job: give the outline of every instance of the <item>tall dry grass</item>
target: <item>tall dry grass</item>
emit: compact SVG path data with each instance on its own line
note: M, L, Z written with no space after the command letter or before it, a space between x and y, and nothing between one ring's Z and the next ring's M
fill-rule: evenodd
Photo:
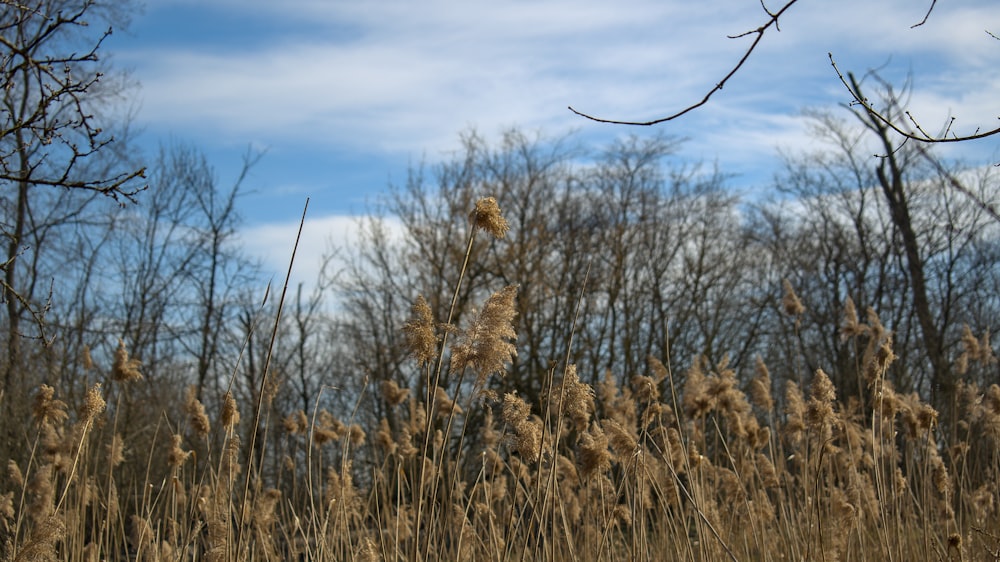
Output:
M121 346L110 369L110 387L92 386L79 410L71 411L52 387L42 386L35 392L26 463L6 466L11 489L0 491L0 544L3 560L227 560L706 560L1000 560L1000 519L997 508L1000 467L1000 385L960 387L959 420L951 436L941 435L937 412L915 395L897 393L883 375L893 360L892 335L869 310L863 322L849 302L840 334L855 343L865 394L841 397L823 370L777 388L763 361L742 377L731 366L694 358L681 379L657 358L649 358L647 372L622 382L612 374L592 385L580 380L572 364L541 373L547 389L540 403L528 403L515 393L496 394L489 385L516 353L515 285L490 295L470 324L454 326L452 317L437 319L419 295L403 333L420 370L420 384L411 390L385 380L364 399L383 400L389 415L375 427L364 427L320 409L295 412L249 428L254 443L256 427L280 433L277 469L262 469L264 452L249 453L240 429L249 427L231 393L212 412L190 391L178 410L164 412L155 450L128 452L148 458L146 473L126 473L120 467L130 444L123 441L118 418L143 367ZM483 199L472 213L463 273L479 236L504 237L508 228L494 200ZM968 334L956 369L995 361L988 340ZM805 307L786 283L784 313L799 316ZM441 387L444 373L457 385Z

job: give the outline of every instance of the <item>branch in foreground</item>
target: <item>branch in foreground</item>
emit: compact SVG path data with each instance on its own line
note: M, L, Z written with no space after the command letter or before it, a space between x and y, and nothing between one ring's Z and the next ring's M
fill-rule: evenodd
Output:
M852 103L860 106L874 118L898 134L908 139L926 143L940 143L961 142L985 138L1000 133L1000 127L983 132L979 127L973 134L958 136L951 132L951 127L955 119L953 116L944 131L938 136L927 133L912 114L908 110L904 112L916 131L905 129L875 109L866 98L862 95L854 84L854 78L850 84L838 67L831 52L827 54L838 77L853 99Z
M925 24L930 16L936 5L937 0L932 0L932 1L926 13L921 21L917 23L912 25L911 28L912 29L919 27Z
M649 126L673 120L689 112L706 104L713 95L722 89L727 81L738 72L762 40L767 29L773 26L779 31L778 20L781 15L799 0L789 0L778 12L771 12L764 4L763 0L761 0L761 6L771 19L759 27L734 36L728 36L732 39L740 38L752 35L756 35L753 41L734 67L698 102L668 116L648 121L631 121L600 118L577 110L570 105L568 109L578 115L596 122L641 126Z

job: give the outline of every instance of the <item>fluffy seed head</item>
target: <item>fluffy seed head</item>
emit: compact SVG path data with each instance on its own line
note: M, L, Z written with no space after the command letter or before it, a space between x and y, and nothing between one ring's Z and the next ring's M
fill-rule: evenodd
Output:
M54 388L48 385L42 384L39 388L35 396L32 414L36 422L40 425L48 425L57 426L68 419L67 406L65 402L54 398L55 391Z
M299 410L282 419L282 425L286 432L292 435L303 434L307 431L309 426L308 419L304 411Z
M119 345L115 352L112 367L112 379L117 382L129 382L139 380L143 377L139 369L140 363L138 360L130 358L126 349L123 341L119 339Z
M821 435L821 441L825 441L836 418L833 409L833 402L835 398L835 388L826 373L821 369L817 369L811 385L811 398L808 402L805 414L805 420L808 427Z
M403 330L406 345L412 355L422 364L430 364L437 356L437 346L439 339L435 329L432 311L423 296L418 296L411 309L411 320L404 325Z
M13 491L12 491L0 496L0 518L10 521L14 520L15 513L13 501Z
M586 480L595 475L607 473L611 468L611 454L609 450L608 437L596 422L591 425L590 430L581 435L578 455L579 469L581 477Z
M784 291L784 295L782 301L782 306L785 313L790 316L799 316L805 312L805 308L794 291L791 284L787 279L783 279L782 284Z
M510 228L508 222L502 216L495 197L487 197L477 201L475 207L470 216L475 228L484 230L499 240L504 237Z
M105 410L106 404L101 392L101 384L97 383L87 391L80 413L80 417L88 422L92 422L95 418Z
M172 437L172 446L168 453L167 458L168 465L173 468L180 468L186 461L192 453L191 451L185 451L180 447L183 439L181 435L175 434Z
M106 447L108 465L111 467L115 467L121 464L125 460L124 455L124 441L122 435L119 433L115 433L110 442Z
M9 459L7 466L8 477L18 488L22 488L24 484L24 479L23 474L18 464L13 459Z
M595 406L593 389L587 384L580 381L577 374L576 365L572 364L567 367L563 383L556 387L563 393L557 405L566 416L570 422L577 431L583 431L587 426Z
M541 433L540 424L535 423L530 418L530 406L522 399L514 393L508 393L504 395L501 411L501 418L512 430L512 446L519 454L530 462L536 462L540 456Z
M844 317L840 330L841 340L845 340L862 335L867 331L867 326L859 322L856 307L852 298L848 297L845 304Z
M602 420L602 427L609 437L609 443L612 449L620 459L629 457L638 449L638 442L635 436L617 421L610 419L606 419Z
M409 390L405 388L400 388L395 381L390 380L386 380L381 383L381 391L384 399L389 406L395 406L405 402L409 394Z
M238 424L240 420L240 416L235 399L233 397L231 392L227 392L224 397L221 421L223 427L232 428Z
M193 385L188 387L186 394L185 410L188 415L191 428L202 437L207 436L210 430L210 423L203 404L197 399L197 388Z
M756 376L750 383L749 394L752 402L764 411L769 412L773 410L774 402L771 393L771 380L768 368L761 357L757 355L755 368Z
M489 297L480 313L456 344L452 346L451 369L457 372L470 366L477 374L477 384L481 385L491 374L504 373L505 365L511 362L516 355L516 348L513 342L518 338L512 323L517 314L515 304L518 286L511 285L495 293Z
M440 416L461 415L463 412L462 408L453 400L448 395L445 389L439 386L435 390L435 407L437 408L436 413Z
M81 363L84 370L92 370L94 367L94 365L89 345L84 345L80 355Z

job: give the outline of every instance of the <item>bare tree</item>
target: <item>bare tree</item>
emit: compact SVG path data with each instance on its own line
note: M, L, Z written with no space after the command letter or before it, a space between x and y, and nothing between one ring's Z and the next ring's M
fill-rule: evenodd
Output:
M1000 278L996 263L998 225L985 206L995 205L997 180L994 166L956 171L961 166L944 162L925 146L914 143L894 144L882 123L858 107L859 127L821 112L811 114L815 135L826 142L824 149L802 157L790 158L776 185L782 196L756 210L755 239L781 276L789 279L806 307L801 316L782 325L778 316L773 338L762 352L774 367L800 365L800 371L775 372L777 377L794 377L823 367L847 396L863 396L864 382L858 370L858 351L851 341L841 337L840 329L848 297L863 322L870 306L894 334L894 353L899 357L887 376L898 390L926 394L942 412L948 413L959 374L954 367L965 323L978 332L996 330L997 299L993 289ZM873 149L892 156L871 160Z
M4 382L9 386L20 365L22 337L29 336L44 338L44 316L52 280L41 268L45 253L62 226L77 222L96 195L122 202L130 201L143 186L135 181L143 175L143 170L129 167L127 161L111 162L102 159L115 138L107 132L114 129L114 121L100 118L103 103L116 98L120 91L97 54L112 28L91 32L89 25L124 21L129 5L105 6L89 0L30 0L17 2L3 1L0 16L0 173L0 184L7 186L0 198L1 224L6 253L0 264L2 297L5 308L7 339ZM31 319L35 331L28 333L22 321Z
M475 241L451 322L460 330L492 290L518 284L515 324L518 351L503 375L486 382L496 392L512 391L531 400L544 398L548 376L574 363L581 379L595 382L609 374L622 381L646 373L648 356L685 362L705 354L715 363L747 364L761 336L762 269L755 267L758 258L746 251L739 198L724 191L724 176L716 171L667 163L678 143L670 138L625 139L598 152L586 150L569 138L535 137L513 129L492 145L476 134L464 135L462 150L427 177L417 172L390 202L389 212L400 220L401 228L390 236L386 222L374 221L343 280L349 356L355 367L349 380L364 377L375 383L390 380L423 397L428 383L408 356L401 330L416 297L423 296L437 322L445 322L467 245L469 212L479 197L495 196L510 229L501 240ZM461 378L444 370L441 385L453 393ZM370 414L376 423L385 413L374 400Z

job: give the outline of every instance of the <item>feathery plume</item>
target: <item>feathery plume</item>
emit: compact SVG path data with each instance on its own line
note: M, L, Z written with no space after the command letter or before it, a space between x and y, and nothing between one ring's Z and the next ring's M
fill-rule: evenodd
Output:
M111 379L117 382L129 382L139 380L143 377L139 369L141 363L137 360L129 357L123 341L119 339L119 345L115 352L112 367Z
M210 430L210 423L204 405L197 399L197 387L191 384L186 391L185 410L188 415L191 428L198 434L203 437L207 436Z
M502 217L498 204L494 197L481 198L476 204L470 216L475 228L484 230L496 238L501 239L505 236L510 227L506 219Z
M496 373L503 373L505 365L511 362L516 354L516 349L514 345L517 335L512 323L517 313L515 305L518 285L511 285L495 293L488 298L482 310L457 343L452 346L452 371L458 371L471 366L477 374L477 385L482 385L487 377Z
M785 397L785 405L786 421L784 430L792 442L796 442L800 439L802 431L805 429L805 424L806 408L804 399L800 388L794 381L787 381Z
M388 455L391 455L395 453L398 447L396 442L392 435L388 420L384 417L379 421L379 426L376 432L375 443L378 447Z
M540 424L530 419L530 406L521 398L513 393L504 394L501 412L501 418L513 431L511 438L513 447L519 454L530 462L536 462L540 456L541 433Z
M81 364L84 370L88 371L94 369L94 363L92 357L90 348L88 345L84 345L81 351Z
M848 297L845 303L844 312L844 318L840 328L840 335L842 341L858 336L863 335L867 330L867 326L859 322L856 307L852 298Z
M453 400L448 395L444 388L437 386L435 393L435 406L437 409L437 415L446 417L452 415L461 415L463 412L462 408Z
M595 422L591 424L590 430L581 435L578 456L580 476L585 480L597 474L606 474L611 468L611 462L612 458L607 437L600 425Z
M707 383L703 368L704 356L698 356L687 371L682 401L685 415L689 418L694 419L704 416L714 409L715 403L707 391Z
M828 440L832 425L836 419L832 405L836 395L835 387L822 369L817 369L811 385L811 397L806 406L805 416L806 426L820 435L820 442L822 443Z
M0 519L5 519L10 522L14 519L15 513L13 501L13 491L0 495Z
M235 400L233 397L231 392L226 392L223 401L223 407L221 417L221 422L223 427L232 429L240 422L240 414Z
M611 419L605 419L601 421L602 429L607 433L609 443L611 448L620 459L628 458L635 453L638 448L638 441L635 435L634 435L618 422Z
M80 414L80 418L88 423L92 422L97 416L104 412L106 404L101 392L101 383L95 383L95 385L88 390L81 408Z
M124 460L124 441L122 435L119 433L115 433L112 437L111 441L106 447L108 466L114 468L121 464Z
M594 391L589 385L580 381L578 377L576 365L572 364L567 366L562 385L557 385L562 391L562 395L556 404L567 417L576 431L581 431L586 428L590 420L590 416L594 409Z
M771 380L768 368L759 354L756 358L755 369L756 374L755 378L751 380L749 388L749 395L752 402L758 407L765 412L771 412L774 406L774 402L771 393Z
M67 406L65 402L54 398L55 391L53 387L42 383L35 396L32 414L37 424L42 425L46 425L57 426L68 419Z
M181 448L182 436L178 434L174 434L172 437L172 442L171 449L168 451L167 458L168 465L173 468L180 468L193 453L190 451L185 451Z
M383 397L389 407L395 406L405 402L409 395L409 389L399 387L394 380L383 380L380 386Z
M787 279L783 279L782 282L784 293L782 300L782 306L785 313L786 314L794 317L799 316L805 312L805 308L794 291L794 290L791 284Z
M298 409L298 411L290 414L282 419L282 426L286 432L292 435L303 434L307 431L309 426L308 419L304 411Z
M23 488L24 484L24 478L23 473L15 460L9 458L7 465L7 471L9 479L19 488Z
M403 327L403 332L406 345L412 355L422 364L430 364L437 356L437 346L439 339L435 329L432 311L423 296L418 296L411 309L412 317Z

